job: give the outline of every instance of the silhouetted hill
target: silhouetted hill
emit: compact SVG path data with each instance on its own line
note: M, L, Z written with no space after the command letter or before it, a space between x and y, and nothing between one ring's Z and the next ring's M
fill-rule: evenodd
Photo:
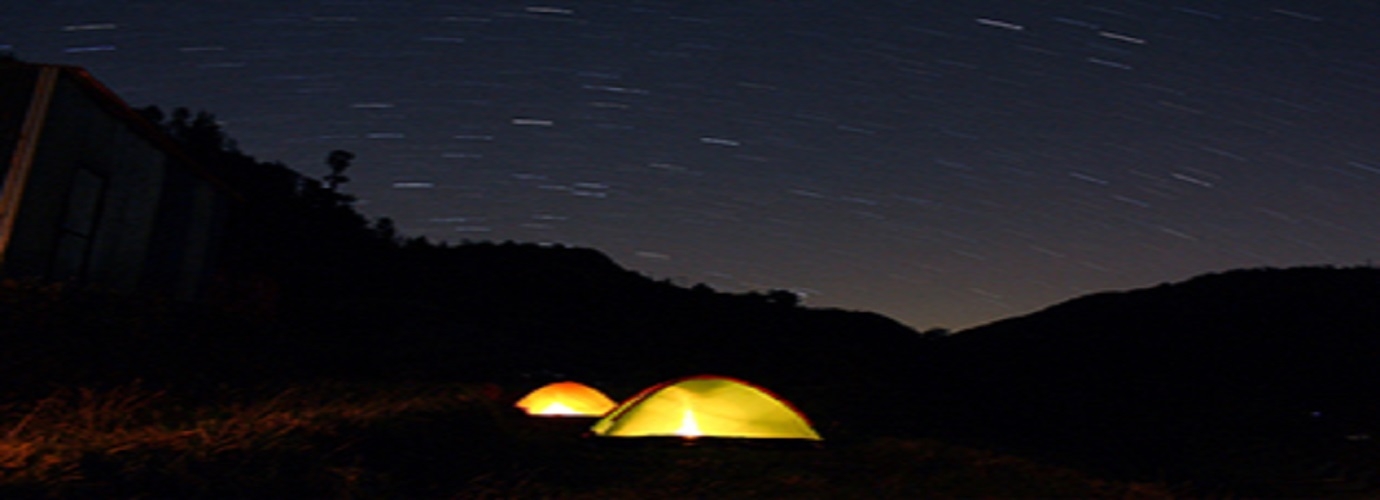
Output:
M920 336L892 319L870 313L801 307L789 292L727 294L699 285L689 289L626 270L596 250L526 244L471 243L452 247L421 245L402 248L373 263L368 276L304 295L287 291L283 301L290 323L308 325L334 340L332 369L344 376L485 379L566 375L634 390L666 379L701 373L717 373L740 377L781 390L792 388L821 392L821 399L852 398L863 390L899 388L913 368Z
M802 307L790 292L721 293L702 285L688 288L652 279L622 267L597 250L515 243L469 243L455 246L414 244L367 250L369 258L341 262L348 267L304 267L289 275L261 277L260 293L237 292L202 304L170 304L159 299L122 296L74 287L22 287L0 288L0 337L7 353L18 359L0 372L38 384L118 384L133 380L190 393L209 387L285 384L322 379L371 383L475 381L503 382L536 378L578 378L623 395L668 379L708 372L740 377L781 392L824 423L867 417L867 410L851 403L880 391L903 391L920 342L916 332L890 319L871 313Z
M1008 444L1074 455L1103 465L1148 470L1223 468L1287 450L1300 456L1339 453L1339 446L1356 446L1380 429L1380 376L1380 268L1315 268L1235 270L1141 290L1093 294L1025 316L1004 320L956 334L932 344L932 394L948 413L946 423L966 432Z
M639 388L670 378L708 372L741 377L774 388L789 387L821 392L821 402L860 397L858 389L900 388L912 368L919 337L911 329L873 313L803 308L794 294L781 290L738 294L720 293L705 286L683 287L628 271L597 250L530 244L481 242L454 245L399 235L389 218L371 220L357 211L347 189L353 153L337 150L325 155L326 174L316 178L280 164L260 161L238 149L211 113L178 108L167 114L153 106L139 112L240 196L226 209L224 233L218 238L217 263L204 314L188 313L189 328L157 327L159 333L131 339L117 331L99 334L100 341L79 359L114 359L88 365L108 367L114 379L140 377L149 380L290 380L316 378L363 380L491 380L564 375ZM168 324L170 319L156 315L130 324ZM90 334L79 327L50 338ZM82 370L81 379L101 378L100 370ZM182 366L196 374L159 369L168 365ZM45 366L62 366L61 353ZM227 312L230 321L206 319ZM158 363L174 357L187 363Z
M915 348L915 332L893 321L870 313L816 310L799 307L797 296L785 290L726 295L701 285L688 288L654 280L623 268L597 250L517 243L438 244L398 235L390 219L370 220L355 210L353 197L340 190L354 154L336 150L327 155L328 173L319 179L300 174L281 164L262 162L238 150L211 113L147 108L141 112L245 198L228 212L218 285L207 295L292 333L282 336L300 345L322 372L333 376L508 377L537 372L562 372L584 377L605 376L638 385L712 370L764 383L835 384L839 377L890 380Z

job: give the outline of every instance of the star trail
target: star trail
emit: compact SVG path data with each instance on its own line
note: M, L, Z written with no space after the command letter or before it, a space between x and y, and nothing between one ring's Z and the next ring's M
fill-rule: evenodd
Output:
M84 66L134 106L186 107L215 113L244 152L319 177L327 151L342 149L358 154L344 190L358 197L362 213L394 219L401 233L438 240L547 242L596 248L646 276L730 291L785 289L801 293L807 305L876 311L918 328L961 328L1027 312L1088 292L1148 286L1230 268L1322 264L1361 265L1380 255L1380 9L1365 1L898 1L452 1L28 1L0 12L0 48L26 61Z

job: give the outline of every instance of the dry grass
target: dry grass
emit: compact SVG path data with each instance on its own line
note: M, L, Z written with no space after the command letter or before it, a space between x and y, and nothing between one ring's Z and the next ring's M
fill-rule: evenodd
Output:
M400 416L451 411L460 406L474 407L471 394L463 387L385 391L338 387L287 390L262 400L239 401L189 408L161 393L130 385L102 392L86 389L60 390L41 400L0 406L0 496L25 495L43 496L121 490L200 494L216 492L227 483L239 482L246 492L275 491L283 482L303 479L282 477L280 473L307 467L318 482L313 488L325 492L348 492L356 472L332 463L335 453L352 438L348 434Z
M441 386L426 388L366 388L334 385L286 390L263 398L225 398L229 402L189 406L165 394L130 385L107 391L62 390L38 401L0 406L0 497L286 497L353 498L432 497L467 498L697 498L988 497L1041 496L1117 498L1167 498L1157 486L1102 481L1071 470L1039 465L1022 459L923 440L877 438L807 450L749 446L608 446L578 437L587 422L530 420L507 408L495 395L472 386Z

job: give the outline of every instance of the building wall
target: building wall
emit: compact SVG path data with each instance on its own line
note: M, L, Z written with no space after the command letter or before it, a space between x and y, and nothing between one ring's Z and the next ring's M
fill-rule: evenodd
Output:
M136 126L123 103L111 102L78 75L67 73L57 81L3 261L3 275L14 277L35 277L56 281L77 281L121 290L152 289L182 297L194 296L209 271L221 196L216 187L168 152L167 145L149 139L149 130Z

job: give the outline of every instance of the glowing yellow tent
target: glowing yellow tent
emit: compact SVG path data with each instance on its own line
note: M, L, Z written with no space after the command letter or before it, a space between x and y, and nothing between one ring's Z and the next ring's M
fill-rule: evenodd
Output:
M596 417L603 416L615 407L616 403L599 391L587 385L576 382L564 381L546 385L531 392L517 402L515 406L534 416L581 416Z
M764 438L822 440L804 416L788 403L765 390L743 381L725 377L703 375L669 381L649 388L625 402L594 424L590 431L597 436L632 437L663 436L741 438Z

